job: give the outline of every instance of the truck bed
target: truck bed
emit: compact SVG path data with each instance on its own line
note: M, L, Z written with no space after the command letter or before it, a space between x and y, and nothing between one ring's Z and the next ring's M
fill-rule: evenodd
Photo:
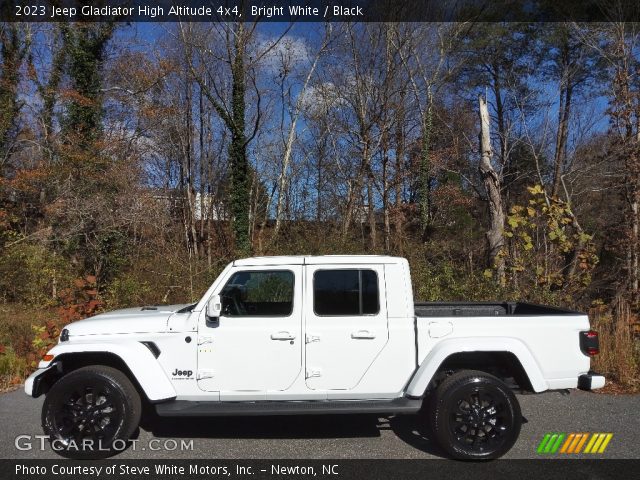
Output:
M414 312L417 317L453 317L464 316L468 317L505 316L553 315L575 315L577 312L566 309L548 306L517 302L418 302L414 304Z

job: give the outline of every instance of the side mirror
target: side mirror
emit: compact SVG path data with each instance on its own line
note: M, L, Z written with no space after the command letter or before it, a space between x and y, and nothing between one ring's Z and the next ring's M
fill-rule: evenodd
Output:
M220 295L214 295L210 300L207 305L206 314L208 318L213 319L220 317L222 309L221 300Z

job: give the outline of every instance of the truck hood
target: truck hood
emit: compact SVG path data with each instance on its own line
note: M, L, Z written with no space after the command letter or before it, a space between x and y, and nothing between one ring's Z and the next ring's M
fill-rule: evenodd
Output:
M166 332L168 318L174 313L190 305L188 304L173 305L152 306L123 309L107 312L72 323L66 326L70 337L88 335L149 333Z

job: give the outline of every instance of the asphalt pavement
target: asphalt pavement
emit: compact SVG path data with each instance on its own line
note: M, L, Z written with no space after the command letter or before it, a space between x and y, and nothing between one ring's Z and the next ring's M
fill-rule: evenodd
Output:
M439 458L444 455L429 438L429 432L417 427L414 415L386 418L367 415L338 416L253 417L237 418L171 418L155 419L141 427L135 444L118 455L117 459L144 458L199 459L319 459L376 458L380 459ZM576 458L640 458L640 395L607 395L572 390L569 395L554 392L518 396L526 422L523 426L519 440L505 458L539 458L536 448L546 433L596 432L612 433L613 437L603 454L580 454ZM59 458L41 438L40 414L43 398L31 399L21 389L0 395L0 458L22 459Z

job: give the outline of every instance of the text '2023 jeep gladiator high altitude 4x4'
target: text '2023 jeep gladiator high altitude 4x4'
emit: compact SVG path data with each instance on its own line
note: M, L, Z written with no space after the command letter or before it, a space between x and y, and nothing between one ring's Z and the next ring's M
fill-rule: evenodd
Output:
M605 378L590 371L590 356L598 353L598 335L590 329L586 314L523 303L414 303L409 267L406 259L382 256L293 256L240 259L228 265L197 304L134 308L105 313L66 326L57 345L50 350L25 384L26 393L34 397L46 394L42 415L43 428L61 455L94 459L111 455L134 433L140 420L143 402L154 407L159 417L338 414L374 413L383 415L412 414L432 430L434 438L451 457L463 459L492 459L505 454L516 442L523 418L513 389L535 392L572 388L595 389L603 386Z

